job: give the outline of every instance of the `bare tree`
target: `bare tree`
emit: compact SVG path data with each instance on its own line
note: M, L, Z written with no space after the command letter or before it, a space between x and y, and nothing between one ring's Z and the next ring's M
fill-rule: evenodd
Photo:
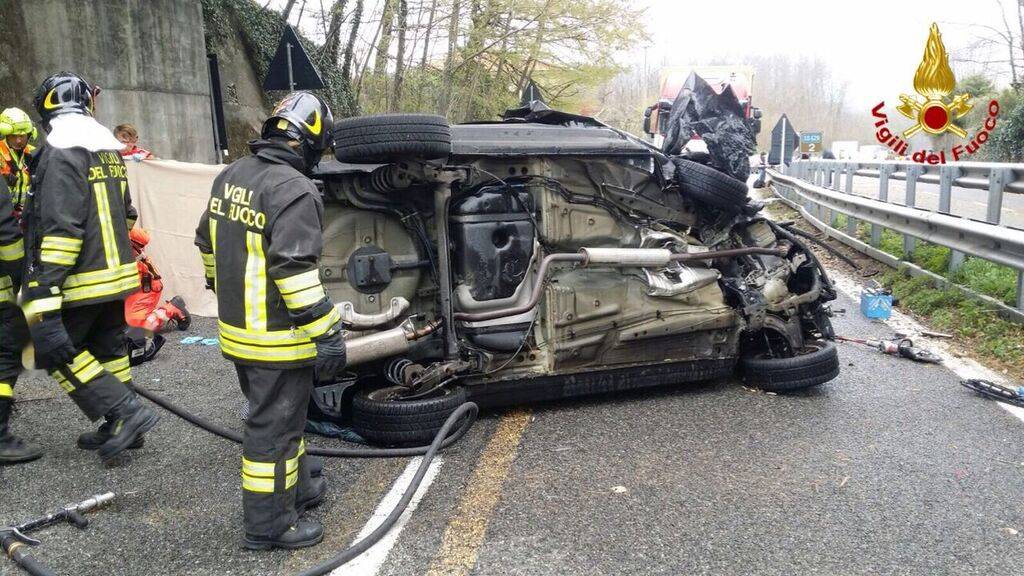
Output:
M398 36L398 40L393 90L390 101L388 105L389 110L397 110L401 100L404 76L406 49L406 38L408 19L408 7L407 0L398 0L398 20L396 30Z
M346 47L342 69L342 74L344 78L351 80L352 64L354 55L355 43L358 36L364 5L364 0L356 0L356 4L352 16L348 41Z

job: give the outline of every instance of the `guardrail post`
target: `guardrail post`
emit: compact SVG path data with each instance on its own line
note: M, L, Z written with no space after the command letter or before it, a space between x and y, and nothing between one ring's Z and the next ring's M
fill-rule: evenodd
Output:
M1024 310L1024 272L1018 271L1017 277L1016 292L1016 308L1020 310Z
M1013 174L1011 170L1004 168L994 167L990 170L989 181L988 197L986 209L986 219L989 223L996 224L1000 224L1003 195L1006 184L1013 178Z
M889 178L892 171L893 165L889 164L883 164L879 166L879 185L878 200L882 202L888 203L889 182ZM871 224L871 245L877 248L880 244L883 228L875 224Z
M909 165L906 169L906 186L905 205L910 208L916 208L916 187L918 179L923 173L923 167L916 165ZM910 258L916 249L917 239L912 236L904 235L903 240L904 258Z
M845 193L849 194L853 194L853 189L855 173L857 169L857 164L847 163L847 175L845 187Z
M960 169L954 166L945 165L940 167L940 184L939 203L938 212L945 214L951 214L951 203L952 189L954 181L960 174ZM965 257L963 253L953 250L951 253L950 263L948 268L949 272L956 272L962 266Z

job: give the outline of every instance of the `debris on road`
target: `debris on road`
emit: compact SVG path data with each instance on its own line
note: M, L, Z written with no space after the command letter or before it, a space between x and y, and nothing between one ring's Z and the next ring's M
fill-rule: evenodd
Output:
M966 379L961 381L961 385L975 391L984 396L1019 406L1024 407L1024 387L1015 387L996 383L989 380L979 379Z
M856 343L866 345L877 349L885 354L906 358L923 363L941 363L941 358L936 354L928 350L915 347L911 339L900 336L886 340L869 340L845 337L836 335L836 339L840 341Z

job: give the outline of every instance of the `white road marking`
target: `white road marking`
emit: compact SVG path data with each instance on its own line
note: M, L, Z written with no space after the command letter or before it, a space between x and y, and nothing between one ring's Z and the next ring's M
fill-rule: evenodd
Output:
M905 334L916 342L927 342L927 348L941 357L943 365L963 379L979 378L998 383L1007 383L1007 378L972 359L954 355L952 349L946 342L921 336L921 331L928 329L910 317L893 308L890 319L883 322L898 332ZM862 287L858 282L847 275L831 269L830 276L837 289L852 299L855 303L859 303ZM998 405L1024 422L1024 408L997 401Z
M331 572L331 576L372 576L378 573L398 539L401 532L423 497L437 476L443 460L438 456L431 462L420 486L415 493L408 506L394 526L380 541L356 558ZM352 543L357 543L369 535L385 520L410 484L421 462L422 457L415 457L410 462L377 507L367 523Z

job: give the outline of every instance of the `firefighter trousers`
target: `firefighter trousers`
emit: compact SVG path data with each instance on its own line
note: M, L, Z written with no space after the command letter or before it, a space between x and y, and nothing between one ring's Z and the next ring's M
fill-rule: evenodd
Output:
M124 338L126 328L123 299L110 302L67 308L62 311L62 320L77 353L71 363L51 371L50 375L56 379L82 411L90 420L97 421L132 393L126 385L131 382L131 373Z
M303 436L314 377L313 368L275 369L235 364L242 391L249 403L249 415L245 423L242 462L242 477L244 524L246 535L254 537L276 538L297 522L296 502L309 498L312 489Z
M29 339L27 327L22 311L14 304L0 304L0 400L10 400L13 396L13 388L22 369L22 352Z

